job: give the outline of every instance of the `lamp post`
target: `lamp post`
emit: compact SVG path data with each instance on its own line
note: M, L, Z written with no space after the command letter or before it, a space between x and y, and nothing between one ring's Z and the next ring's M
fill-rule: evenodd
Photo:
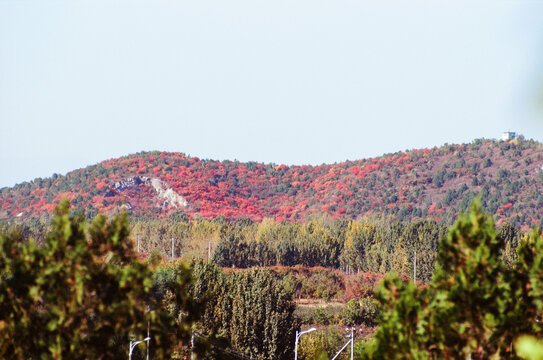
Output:
M351 348L351 355L350 359L353 360L354 356L354 328L351 328L351 333L348 341L343 346L335 355L331 360L335 360L338 356L349 344L350 342ZM346 332L347 331L350 329L346 328Z
M137 344L144 342L148 342L151 338L150 337L146 337L145 339L138 341L130 341L129 354L129 360L131 360L131 357L133 350Z
M311 328L300 332L296 331L295 346L295 360L297 360L297 355L298 341L302 334L308 333L316 330L317 329L313 327Z

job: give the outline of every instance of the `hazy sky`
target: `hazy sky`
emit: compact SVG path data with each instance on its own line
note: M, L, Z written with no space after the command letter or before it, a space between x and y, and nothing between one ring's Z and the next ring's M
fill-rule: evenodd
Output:
M133 0L0 0L0 187L80 168L103 160L145 150L177 151L204 158L296 164L317 164L359 159L409 149L469 142L480 137L497 138L508 129L543 142L543 1L444 1L246 0L189 1Z

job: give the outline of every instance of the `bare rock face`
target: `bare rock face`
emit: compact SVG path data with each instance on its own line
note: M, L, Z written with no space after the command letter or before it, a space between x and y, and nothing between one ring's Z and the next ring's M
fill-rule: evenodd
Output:
M171 205L177 208L179 206L184 207L188 207L188 202L180 195L168 186L169 185L157 178L151 178L151 184L161 199L164 199L164 203L163 206Z
M152 188L155 192L158 199L162 207L172 206L176 208L181 207L187 207L188 203L184 197L175 192L167 183L157 178L152 178L144 176L133 176L135 177L126 178L111 185L105 195L107 197L115 196L127 191L137 191L139 186L142 185ZM130 204L128 209L133 208Z

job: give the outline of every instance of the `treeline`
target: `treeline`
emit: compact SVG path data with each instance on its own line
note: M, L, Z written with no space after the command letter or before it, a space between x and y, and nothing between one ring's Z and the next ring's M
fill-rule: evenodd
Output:
M130 225L131 237L135 246L140 252L168 257L191 259L196 258L212 260L220 267L247 268L257 266L293 266L300 265L308 267L319 266L343 270L348 273L373 272L384 274L392 272L409 277L413 277L413 266L416 261L416 278L426 282L431 279L439 242L447 233L447 226L432 219L423 219L410 222L400 222L385 216L354 220L321 216L304 223L286 222L277 223L271 219L264 219L259 223L246 218L229 221L222 215L213 219L190 220L185 213L178 212L165 219L143 218L133 219ZM520 238L527 235L509 223L504 223L496 229L503 244L502 255L507 263L511 264L515 258L515 250ZM21 231L35 242L42 243L47 233L47 226L37 221L21 224Z
M173 243L173 257L196 258L211 258L218 266L225 267L247 268L257 266L293 266L300 265L308 267L320 266L329 268L340 269L348 273L363 272L378 272L384 274L391 271L405 275L412 276L414 256L416 251L417 278L426 281L430 279L439 240L446 232L447 227L432 220L419 220L412 222L395 222L385 217L355 221L344 218L335 219L328 217L323 217L303 223L282 222L278 223L270 219L254 222L247 218L229 222L223 217L218 217L213 220L188 220L181 217L163 220L141 219L133 223L132 236L137 244L139 237L140 251L157 252L163 256L172 257L172 241Z
M402 274L411 274L414 252L417 251L417 272L420 279L429 280L433 267L433 263L439 239L447 229L434 221L421 220L411 223L396 223L390 224L383 220L377 221L364 220L358 221L337 220L329 222L312 221L305 224L293 223L276 224L269 222L252 228L240 226L234 223L227 230L222 232L220 240L214 255L214 260L219 266L232 267L269 266L279 264L286 266L302 265L307 266L320 266L342 269L347 272L369 271L384 273L392 271Z
M354 221L338 220L330 222L286 223L276 224L272 222L248 225L233 223L222 229L219 243L214 253L214 259L217 265L225 267L241 267L280 265L289 266L301 265L310 267L319 266L341 269L349 273L360 272L375 272L383 274L393 272L401 275L412 276L414 263L416 263L416 278L428 282L432 277L439 241L447 232L447 227L432 220L423 220L407 223L390 223L383 219L374 221L370 220ZM510 224L504 224L498 230L503 247L502 255L509 265L515 258L515 250L522 234Z

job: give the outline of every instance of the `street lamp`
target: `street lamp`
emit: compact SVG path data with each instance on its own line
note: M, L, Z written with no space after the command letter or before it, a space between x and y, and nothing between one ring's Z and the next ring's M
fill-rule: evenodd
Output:
M351 333L349 337L349 341L339 350L331 360L335 360L342 351L350 344L351 346L351 358L349 359L353 360L354 348L354 328L351 328ZM346 328L346 332L347 331L350 329Z
M311 328L300 332L296 331L295 346L295 360L297 360L297 355L298 341L302 334L308 333L316 330L318 330L314 327Z
M129 360L131 360L131 357L133 350L137 344L144 342L148 342L151 338L150 337L146 337L145 339L138 341L130 341L129 354Z

